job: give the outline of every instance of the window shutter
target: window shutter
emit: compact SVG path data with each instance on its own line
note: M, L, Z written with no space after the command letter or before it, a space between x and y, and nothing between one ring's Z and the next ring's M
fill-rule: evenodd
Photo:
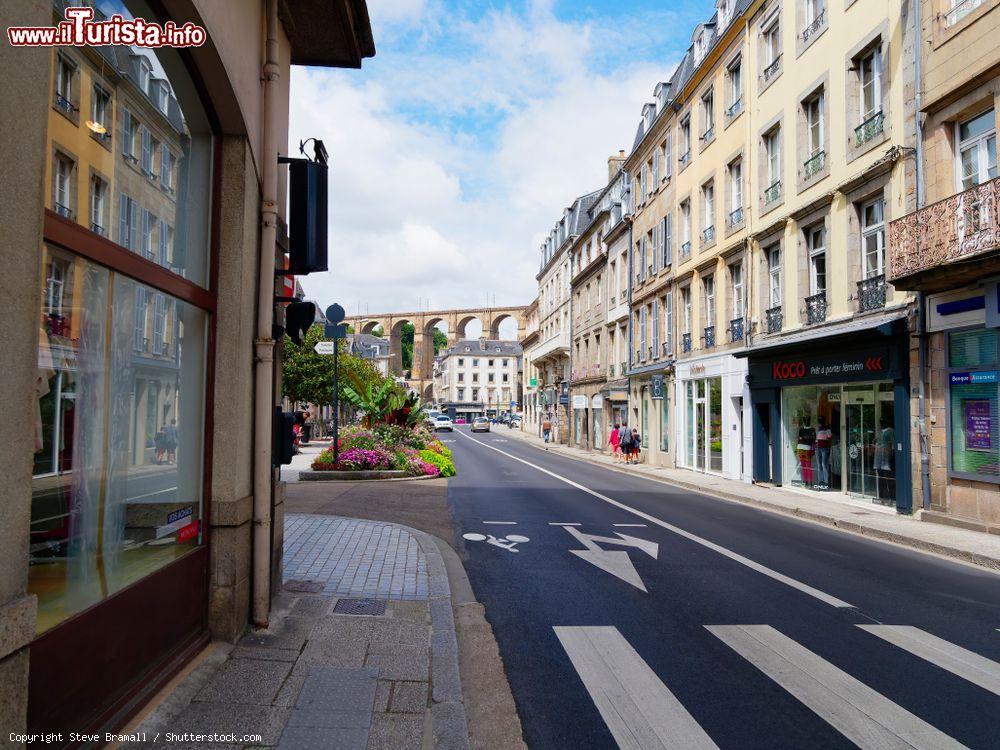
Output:
M130 244L128 235L129 203L127 196L123 193L120 193L119 222L119 234L118 241L121 246L128 248Z
M652 240L650 250L650 263L652 266L654 275L658 269L658 255L657 251L658 243L658 225L654 225L652 232Z
M137 201L129 200L129 250L137 251L139 242L139 218L138 211L139 207Z
M652 344L654 351L654 356L658 356L659 342L659 301L655 298L652 303Z
M123 109L122 126L122 132L123 136L122 141L122 153L125 155L131 155L132 129L132 123L131 114L128 109Z
M652 165L653 173L652 172L653 186L654 190L659 181L659 154L658 150L654 150Z
M149 131L143 126L141 126L141 145L142 151L141 156L142 160L141 167L147 173L151 171L152 154L151 153L151 136Z
M665 225L665 256L664 264L669 266L672 262L672 214L668 214L664 219Z

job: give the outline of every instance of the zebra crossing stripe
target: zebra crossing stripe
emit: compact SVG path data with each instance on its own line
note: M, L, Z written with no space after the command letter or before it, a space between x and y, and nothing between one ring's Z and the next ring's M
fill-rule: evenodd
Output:
M553 628L613 737L622 750L718 750L717 746L615 627L592 627L568 626Z
M1000 696L1000 664L912 626L896 625L857 625L862 629L974 684Z
M707 629L863 750L884 750L888 748L913 748L917 750L938 750L964 748L961 744L858 680L844 672L770 626L764 625L733 625L729 626L706 626Z

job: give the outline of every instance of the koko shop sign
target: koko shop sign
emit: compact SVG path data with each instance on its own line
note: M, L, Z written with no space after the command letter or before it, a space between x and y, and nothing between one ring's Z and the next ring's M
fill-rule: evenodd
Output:
M778 386L815 383L829 383L851 381L882 380L891 379L889 353L887 349L878 349L859 353L819 353L785 356L768 360L750 361L751 387Z

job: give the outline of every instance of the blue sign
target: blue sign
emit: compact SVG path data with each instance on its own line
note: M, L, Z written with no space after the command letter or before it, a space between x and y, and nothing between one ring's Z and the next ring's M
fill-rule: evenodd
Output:
M655 400L660 400L664 399L665 388L664 387L664 376L661 374L654 374L651 378L651 398Z
M168 514L167 519L167 524L172 524L183 518L188 517L193 515L193 506L189 506L184 508L178 509Z
M963 384L981 384L996 383L1000 382L997 371L979 371L981 372L950 373L950 382L952 385Z

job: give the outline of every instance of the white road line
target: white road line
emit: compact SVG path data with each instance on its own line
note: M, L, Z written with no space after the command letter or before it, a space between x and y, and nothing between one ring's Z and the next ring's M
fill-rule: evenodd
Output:
M571 522L551 522L547 525L558 526L571 526L578 527L582 525L581 523Z
M634 523L636 524L624 523L617 523L611 525L614 527L637 527L646 528L648 524L642 524Z
M857 625L862 629L974 684L1000 696L1000 664L912 626L898 625Z
M483 521L483 524L490 525L517 525L517 522L511 521Z
M533 468L595 497L613 506L626 511L712 550L775 580L785 584L834 607L843 608L850 608L854 606L842 600L778 572L719 545L629 506L533 463L458 432L464 438Z
M717 747L700 726L615 627L586 627L573 626L553 628L612 735L622 750L706 750Z
M853 677L839 669L770 626L764 625L734 625L730 626L705 626L715 635L863 750L884 750L888 748L913 748L919 750L939 750L964 746Z

